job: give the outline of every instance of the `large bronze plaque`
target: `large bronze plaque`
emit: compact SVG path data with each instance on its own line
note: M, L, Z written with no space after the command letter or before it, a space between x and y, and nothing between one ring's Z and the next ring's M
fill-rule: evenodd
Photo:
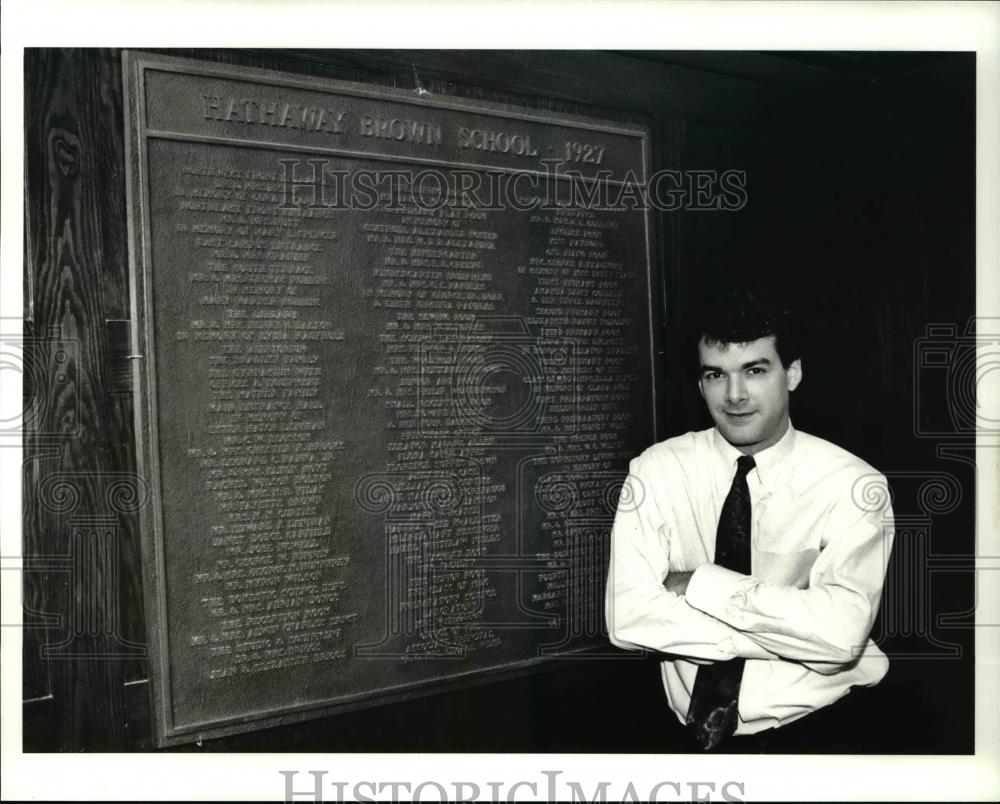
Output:
M646 129L461 100L127 52L130 221L134 302L133 337L140 466L154 502L144 510L144 564L157 736L160 745L265 726L491 678L558 657L592 655L606 646L602 608L608 536L628 459L655 439L649 212L611 203L629 183L646 181Z

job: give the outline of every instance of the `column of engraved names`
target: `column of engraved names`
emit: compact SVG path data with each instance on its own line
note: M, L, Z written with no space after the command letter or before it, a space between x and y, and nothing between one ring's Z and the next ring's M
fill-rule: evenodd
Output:
M341 606L348 557L331 550L331 520L320 509L342 441L332 436L319 390L324 374L320 350L334 348L344 335L319 310L335 232L323 210L282 209L278 175L272 171L219 169L207 163L184 167L174 187L177 237L186 238L195 255L182 281L192 294L194 317L175 336L200 357L210 393L199 444L187 453L215 501L218 518L206 524L207 560L192 579L203 607L203 633L190 634L190 643L204 653L203 675L213 680L344 658L357 615Z
M534 218L534 223L548 229L546 253L531 258L526 269L532 283L532 307L538 324L556 329L573 344L578 385L573 436L555 440L540 463L537 493L545 515L541 527L545 538L538 541L539 557L548 558L555 569L539 573L530 601L533 608L566 613L570 633L592 636L599 624L602 592L606 572L604 557L608 527L617 499L615 492L634 449L624 438L639 401L635 390L639 379L636 357L641 347L629 339L635 300L637 274L609 255L605 233L618 231L625 213L599 213L593 210L564 208Z
M378 250L372 273L371 305L384 314L384 331L379 337L382 359L375 372L380 381L367 394L385 407L389 429L387 473L394 478L397 510L412 511L412 528L389 529L391 561L405 562L411 569L397 598L409 616L401 654L411 659L461 655L501 644L495 631L478 625L484 605L497 594L485 570L470 566L500 539L500 515L492 510L506 487L492 476L496 460L489 442L472 446L455 426L455 359L461 354L467 332L479 316L497 315L505 296L494 284L492 271L483 263L495 256L497 233L489 227L486 212L451 202L434 208L411 202L372 216L363 226L368 242Z

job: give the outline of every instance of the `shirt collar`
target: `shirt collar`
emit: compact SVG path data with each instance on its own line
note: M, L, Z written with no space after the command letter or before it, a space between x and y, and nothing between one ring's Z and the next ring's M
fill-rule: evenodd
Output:
M778 442L754 455L755 463L755 469L762 486L768 487L777 475L782 461L791 452L795 438L795 431L790 421L787 430ZM743 454L726 440L717 428L713 428L712 435L717 454L724 460L730 475L735 472L737 461Z

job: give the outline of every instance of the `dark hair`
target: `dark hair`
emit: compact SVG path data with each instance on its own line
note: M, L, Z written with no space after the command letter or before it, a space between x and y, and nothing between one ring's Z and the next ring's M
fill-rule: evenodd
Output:
M801 343L798 327L788 306L777 298L775 294L761 289L733 288L707 297L695 330L696 347L702 338L709 344L726 344L745 343L773 335L777 352L782 363L785 368L801 356Z

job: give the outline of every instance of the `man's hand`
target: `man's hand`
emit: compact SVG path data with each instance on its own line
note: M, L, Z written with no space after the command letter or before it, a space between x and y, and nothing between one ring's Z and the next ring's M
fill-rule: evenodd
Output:
M663 585L667 590L676 594L683 596L685 592L693 572L688 571L686 572L670 572L664 580Z

